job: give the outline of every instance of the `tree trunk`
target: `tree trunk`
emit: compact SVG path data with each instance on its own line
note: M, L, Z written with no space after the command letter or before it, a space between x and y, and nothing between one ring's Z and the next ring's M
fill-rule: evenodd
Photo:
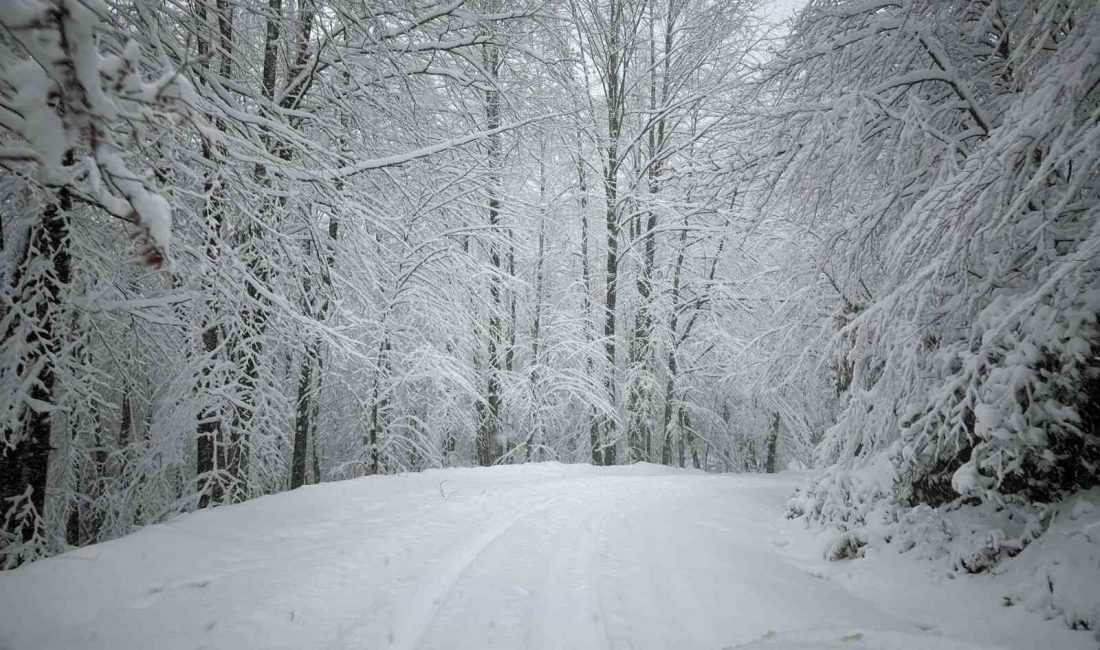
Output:
M606 73L603 78L606 101L607 125L603 181L606 203L606 244L604 317L604 331L606 364L605 387L611 404L617 404L616 359L616 326L617 290L619 267L618 249L620 232L618 185L618 175L621 164L619 157L619 142L625 109L625 66L625 58L621 50L625 5L619 0L611 2L606 36ZM616 420L606 416L602 419L598 439L598 453L594 452L594 460L600 465L614 465L616 460Z
M55 402L56 366L61 348L60 294L71 278L67 220L71 205L70 193L63 187L43 211L41 219L34 225L20 264L12 279L13 285L21 290L17 300L25 306L33 306L31 327L27 327L19 366L6 370L16 376L25 368L36 369L30 385L31 403L22 407L21 431L3 430L3 438L8 444L0 448L0 505L0 544L7 538L15 545L32 544L43 537L52 425L48 406ZM30 559L24 555L9 555L9 548L0 547L0 560L7 569ZM9 342L19 332L14 318L4 338ZM22 287L29 273L37 273L34 280ZM33 269L41 263L47 268L44 272Z
M501 211L501 167L502 151L500 133L488 137L487 152L491 175L488 187L488 223L490 227L490 261L492 268L490 283L491 302L488 329L488 382L486 396L476 443L478 464L484 466L492 465L500 457L500 441L502 409L499 376L506 366L502 355L504 344L502 316L502 291L501 282L502 262L498 240ZM496 45L487 45L484 49L484 66L492 85L486 92L486 106L487 129L491 130L500 127L500 95L496 85L502 63L501 53Z
M212 407L201 413L196 429L196 478L199 495L198 508L204 508L221 503L225 495L221 473L224 467L224 445L221 407ZM211 266L218 265L221 256L220 243L224 218L224 206L216 189L214 176L208 174L204 186L205 193L210 197L202 211L207 230L206 255ZM201 336L202 349L207 362L201 372L204 382L197 389L209 394L216 357L221 346L221 332L216 320L217 305L212 302L209 306L213 322L207 324ZM221 55L219 74L228 80L232 72L232 11L225 0L218 0L216 6ZM199 64L205 73L209 68L208 54L211 48L205 36L208 25L207 5L205 0L200 0L195 4L200 25L196 28ZM202 144L202 155L206 160L215 161L218 155L204 137ZM223 120L217 118L214 123L221 132L227 127Z
M677 360L679 335L678 315L681 308L681 278L687 246L687 228L681 230L675 263L673 269L671 306L669 318L670 341L667 354L667 369L663 426L664 442L662 446L661 463L668 465L672 465L672 444L673 422L680 422L676 411L680 408L676 396L678 372L678 364Z
M576 164L578 182L579 206L581 217L581 264L583 291L582 305L586 342L590 344L595 340L595 326L592 319L591 278L589 251L590 232L588 214L587 180L581 151L577 151ZM590 438L590 456L593 464L600 464L602 453L599 447L599 436L600 420L595 405L590 412L589 430ZM595 377L594 364L591 355L586 355L586 367L587 375L590 379Z
M308 437L311 425L312 408L311 399L314 386L314 373L318 355L319 341L312 341L308 345L300 367L297 398L291 469L290 489L295 489L305 484L306 477Z
M535 299L533 320L531 332L532 367L530 383L533 395L534 408L532 417L531 432L527 438L525 449L525 461L530 463L534 446L542 445L542 422L540 412L542 395L539 383L539 370L541 363L541 331L542 325L541 318L544 295L546 236L545 230L546 202L545 142L541 142L539 161L539 217L537 246Z
M776 473L778 470L778 441L781 421L779 413L774 413L772 423L769 432L767 443L766 473Z

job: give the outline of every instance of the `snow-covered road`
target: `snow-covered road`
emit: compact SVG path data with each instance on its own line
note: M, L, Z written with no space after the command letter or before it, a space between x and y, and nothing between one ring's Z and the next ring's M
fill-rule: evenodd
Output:
M901 556L827 564L810 532L781 518L784 502L799 476L708 475L647 465L599 469L550 463L530 466L451 470L332 483L185 516L115 541L71 552L0 576L0 648L158 648L332 648L620 648L721 649L759 641L751 647L1002 648L1088 648L1088 636L998 605L994 584L933 575L924 564Z

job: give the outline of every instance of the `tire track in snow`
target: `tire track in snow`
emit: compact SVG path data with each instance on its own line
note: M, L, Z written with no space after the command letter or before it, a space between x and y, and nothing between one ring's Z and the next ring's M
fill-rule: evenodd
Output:
M407 638L394 638L389 647L418 649L463 647L586 648L605 650L614 646L601 596L592 580L600 538L591 526L617 510L624 497L601 482L571 481L556 488L564 491L477 537L477 542L467 546L457 559L452 553L444 585L436 584L431 608L421 607L415 618L419 624L406 627ZM428 602L421 590L417 602Z
M414 650L420 646L432 623L436 620L452 591L463 575L493 543L504 535L522 519L547 510L559 499L551 498L538 507L529 509L501 523L495 525L463 546L461 550L449 555L446 560L432 570L427 581L420 581L411 597L406 597L406 602L416 603L415 609L401 616L390 627L387 634L388 647L398 650Z

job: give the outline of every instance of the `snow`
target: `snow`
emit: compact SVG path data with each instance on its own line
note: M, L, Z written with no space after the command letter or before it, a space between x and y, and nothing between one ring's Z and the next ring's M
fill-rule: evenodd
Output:
M1042 613L1045 617L1059 619L1069 626L1096 630L1100 621L1100 509L1095 508L1100 502L1100 489L1094 488L1067 499L1046 533L1021 552L1019 556L1005 567L1005 574L1015 585L1005 601Z
M56 88L39 65L31 62L23 62L11 66L6 75L6 80L19 90L16 94L12 112L22 116L22 123L14 116L4 118L12 121L3 125L14 130L19 128L42 164L40 171L45 182L53 182L61 178L58 171L69 144L64 125L56 112L47 108L50 94Z
M854 631L847 629L834 629L832 630L815 630L766 635L763 640L735 647L739 649L754 650L774 649L791 650L833 650L841 647L850 650L926 650L934 645L937 650L989 650L992 646L980 645L954 639L932 638L928 635L901 632L864 630Z
M959 495L967 495L978 492L981 486L980 477L977 467L974 462L967 462L958 468L954 473L951 480L952 487Z
M757 648L1095 648L1092 636L1003 604L1004 584L992 576L956 577L937 574L912 554L883 553L852 561L828 562L821 558L822 532L782 518L786 498L805 475L714 475L649 465L606 468L545 463L484 469L452 469L330 483L182 516L119 539L46 559L0 575L0 648L159 648ZM1089 504L1066 515L1079 527L1096 519Z
M151 242L159 248L166 248L170 240L172 223L171 214L171 208L167 200L159 195L146 192L136 192L131 200L139 216L139 223L147 229Z

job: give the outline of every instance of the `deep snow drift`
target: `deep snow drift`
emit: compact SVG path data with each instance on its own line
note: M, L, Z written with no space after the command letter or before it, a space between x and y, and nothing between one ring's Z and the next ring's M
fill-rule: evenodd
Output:
M822 537L783 517L784 502L803 475L710 475L649 465L609 468L547 464L483 469L460 469L332 483L184 516L115 541L89 547L0 574L0 648L159 648L711 648L1041 648L1095 648L1091 635L1001 604L1007 588L996 576L950 577L915 557L886 554L853 561L827 562L821 558Z

